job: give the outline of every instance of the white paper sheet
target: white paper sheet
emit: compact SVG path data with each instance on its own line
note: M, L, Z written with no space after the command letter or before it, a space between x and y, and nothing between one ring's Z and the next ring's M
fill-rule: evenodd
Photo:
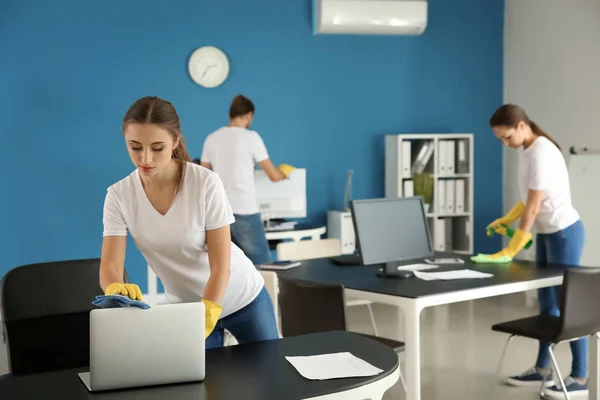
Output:
M348 352L341 352L339 353L326 354L311 356L302 356L290 357L286 356L287 359L303 377L312 380L321 380L341 378L373 376L384 371L355 356Z
M489 278L495 275L488 273L484 273L477 271L469 269L462 269L464 270L459 270L439 272L426 272L414 271L415 276L423 280L429 281L434 280L445 280L468 279L474 279Z

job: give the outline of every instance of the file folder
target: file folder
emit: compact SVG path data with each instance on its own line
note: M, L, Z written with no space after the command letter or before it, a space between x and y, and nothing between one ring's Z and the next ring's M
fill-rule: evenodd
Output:
M401 164L402 174L401 174L403 178L411 178L411 142L407 141L402 141L401 144L402 153L401 158Z
M449 180L445 181L446 186L445 191L446 189L446 214L454 214L455 212L455 181L453 180Z
M455 174L455 153L456 141L454 140L450 140L446 141L446 153L445 157L446 163L446 169L447 175L451 176Z
M414 181L412 180L405 180L403 183L403 197L413 197L414 195Z
M446 206L446 181L442 180L439 180L438 183L437 203L438 207L438 214L442 215L446 214L447 211Z
M461 174L465 174L469 173L469 150L468 145L469 143L467 139L461 139L457 141L456 162L456 173Z
M438 175L441 176L447 176L447 166L446 155L447 151L446 146L446 140L439 140L438 143Z
M435 251L446 251L446 246L445 248L446 243L445 234L446 236L445 220L440 218L436 218L434 222L434 247Z
M457 179L455 183L455 205L454 203L456 213L463 213L467 212L465 205L465 179Z

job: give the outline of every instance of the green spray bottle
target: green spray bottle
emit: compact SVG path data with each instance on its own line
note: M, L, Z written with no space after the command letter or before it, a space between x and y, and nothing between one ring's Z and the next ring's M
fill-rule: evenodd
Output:
M512 238L514 234L514 230L511 229L508 225L502 224L501 225L502 227L506 229L508 237ZM494 228L488 226L487 231L489 236L494 236L495 232ZM530 240L524 247L524 249L529 249L533 242Z

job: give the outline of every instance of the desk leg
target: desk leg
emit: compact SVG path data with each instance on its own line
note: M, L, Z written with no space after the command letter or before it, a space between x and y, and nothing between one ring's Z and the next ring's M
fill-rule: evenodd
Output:
M406 363L406 385L407 387L406 400L421 400L421 373L420 336L420 316L421 310L413 300L410 305L403 310L405 329Z
M599 371L600 363L600 345L598 336L594 335L589 338L589 347L588 356L589 360L588 367L588 376L589 400L600 400L600 369Z

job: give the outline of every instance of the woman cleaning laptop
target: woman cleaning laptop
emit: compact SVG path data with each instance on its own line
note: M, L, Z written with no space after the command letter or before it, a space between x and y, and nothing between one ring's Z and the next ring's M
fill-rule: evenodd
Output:
M261 275L240 249L231 242L230 226L235 220L222 184L217 174L199 165L192 163L186 149L178 115L170 102L156 97L144 97L135 102L126 113L122 127L129 155L136 168L131 174L109 187L105 198L103 220L104 228L100 272L100 284L106 295L119 294L142 301L142 293L137 285L122 282L128 232L150 266L163 283L168 303L203 302L205 306L206 348L223 346L225 328L241 343L278 339L278 333L272 304Z

